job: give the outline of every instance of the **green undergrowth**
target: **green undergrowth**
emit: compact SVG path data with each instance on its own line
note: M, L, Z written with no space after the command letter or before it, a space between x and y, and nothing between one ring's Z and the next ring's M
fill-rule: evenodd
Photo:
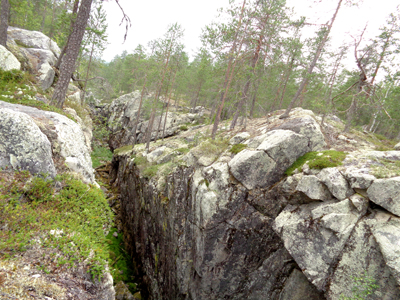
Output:
M214 139L214 140L210 138L206 139L200 143L197 147L197 151L199 155L210 156L216 156L220 155L223 151L225 151L228 146L229 140L224 138L218 137Z
M379 287L380 286L376 284L377 282L373 277L369 276L368 276L367 272L365 272L359 276L351 276L352 281L353 279L352 295L349 297L343 295L343 293L340 297L340 300L360 300L369 299L369 297L368 296L373 294Z
M151 163L144 157L140 155L135 155L134 157L133 155L134 162L144 178L150 179L158 174L158 175L166 177L167 176L179 165L179 161L173 159L170 161L160 164L155 163Z
M398 176L400 176L400 161L396 160L382 159L378 159L380 160L377 160L378 165L372 165L371 168L371 174L378 178L388 178Z
M75 263L85 261L89 268L88 270L94 277L101 276L109 257L105 232L111 225L113 221L113 216L103 192L93 185L87 185L68 175L57 176L54 180L48 180L38 177L32 177L27 171L17 172L1 171L0 176L0 257L10 258L19 252L24 251L32 247L35 240L39 240L42 247L56 248L64 254L56 260L57 267L65 266L73 267Z
M74 121L76 121L72 116L63 112L62 110L50 105L36 99L36 96L38 88L34 86L35 84L35 79L32 75L27 72L17 70L5 71L0 69L0 100L11 103L24 105L34 107L42 110L55 112L66 116Z
M374 145L375 145L377 151L388 151L393 150L393 149L397 142L386 137L380 134L372 133L362 133L359 131L354 130L351 132L356 134L360 137L365 139L370 143Z
M133 147L132 145L127 145L125 146L124 146L114 150L114 154L117 155L127 152L132 151Z
M116 238L113 234L118 231L116 228L112 228L106 237L107 239L109 255L110 259L110 263L109 267L115 284L122 280L127 286L133 295L137 290L137 285L135 282L135 271L137 274L136 268L133 263L132 259L125 249L124 245L123 236L122 234L118 234Z
M113 153L108 148L100 146L96 146L91 153L92 163L93 168L96 168L102 165L107 162L111 161L113 156Z
M246 144L242 144L241 143L233 145L231 149L230 150L231 153L236 154L237 154L246 148L247 148L247 145Z
M291 167L286 170L285 174L289 176L293 174L297 170L301 171L302 166L307 163L311 169L322 169L330 167L335 167L341 165L347 154L341 151L331 150L324 151L314 152L309 152L299 158L295 161Z

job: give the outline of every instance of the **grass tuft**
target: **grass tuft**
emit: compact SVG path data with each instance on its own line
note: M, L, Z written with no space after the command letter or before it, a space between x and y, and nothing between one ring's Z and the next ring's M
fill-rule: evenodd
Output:
M313 152L309 152L304 155L300 157L295 161L291 167L286 170L285 174L289 176L293 174L297 170L301 171L302 166L307 163L311 169L322 169L330 167L335 167L341 165L347 154L341 151L331 150L325 150L327 151Z
M236 154L237 154L246 148L247 148L247 145L246 144L242 144L241 143L233 145L231 149L230 150L231 153Z

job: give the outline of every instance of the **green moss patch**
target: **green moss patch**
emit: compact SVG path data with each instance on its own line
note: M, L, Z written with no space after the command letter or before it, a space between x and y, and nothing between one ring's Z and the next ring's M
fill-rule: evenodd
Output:
M241 143L233 145L231 149L230 150L231 153L236 154L237 154L246 148L247 148L247 145L246 144L242 144Z
M105 230L110 227L113 221L113 216L103 192L95 186L85 184L67 175L58 176L53 180L48 180L38 177L33 177L27 172L16 173L4 171L0 173L0 257L9 258L21 251L29 249L34 241L40 239L41 246L59 249L64 255L56 259L51 271L56 272L57 268L66 265L73 268L75 262L85 262L89 267L88 271L94 276L101 276L106 264L109 259Z
M309 152L302 156L297 159L289 169L284 173L289 176L293 174L297 170L301 171L302 166L307 163L311 169L322 169L330 167L335 167L341 165L347 154L343 152L339 151L331 150L325 150L327 151L313 152Z

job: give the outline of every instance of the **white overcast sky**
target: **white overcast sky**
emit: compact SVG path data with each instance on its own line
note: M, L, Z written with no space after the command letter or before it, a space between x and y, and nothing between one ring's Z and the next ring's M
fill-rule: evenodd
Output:
M124 49L129 53L133 51L139 43L146 46L149 41L162 37L171 23L178 23L184 28L184 43L187 51L191 57L201 45L199 37L203 28L216 18L218 8L229 6L229 0L204 0L200 1L188 0L118 0L131 20L133 26L129 28L127 40L123 44L123 38L125 31L124 25L119 26L122 16L121 12L115 1L104 2L104 7L107 14L108 24L108 38L109 44L103 55L103 60L110 61L116 55L121 54ZM396 0L364 0L360 7L342 7L337 18L331 35L333 45L341 45L342 40L351 40L349 33L356 34L360 32L368 21L367 37L373 37L377 35L379 27L385 23L386 18L400 3ZM294 8L297 15L304 15L312 22L326 23L331 17L337 4L337 0L287 0L287 5Z

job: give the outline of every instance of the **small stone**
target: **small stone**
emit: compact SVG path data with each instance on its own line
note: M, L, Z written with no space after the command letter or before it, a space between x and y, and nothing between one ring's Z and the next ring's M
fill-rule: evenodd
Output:
M116 239L118 237L118 233L116 232L114 232L113 235Z
M34 278L38 278L42 276L39 274L35 274L31 276Z

